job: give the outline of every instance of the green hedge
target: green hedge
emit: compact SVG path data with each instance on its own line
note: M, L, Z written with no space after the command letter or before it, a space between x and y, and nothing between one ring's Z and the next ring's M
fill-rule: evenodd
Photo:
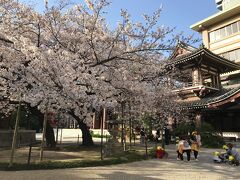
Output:
M222 147L225 143L222 137L221 136L207 133L203 133L202 135L201 133L202 145L203 147L212 148L218 148Z
M97 138L101 138L101 134L94 134L94 132L92 130L90 133L92 137ZM103 135L103 138L107 138L105 137L109 138L112 136L110 135Z
M213 148L217 148L221 147L225 143L222 137L218 135L217 131L209 124L205 122L203 122L200 128L196 128L193 123L181 123L174 131L176 136L187 135L188 133L192 133L195 129L196 130L199 132L200 132L202 144L203 147Z

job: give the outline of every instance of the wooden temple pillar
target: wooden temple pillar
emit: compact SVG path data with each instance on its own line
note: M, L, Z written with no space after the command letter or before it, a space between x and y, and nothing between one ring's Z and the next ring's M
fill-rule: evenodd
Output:
M96 113L94 113L93 120L93 129L101 129L101 127L102 125L103 129L107 129L107 122L108 118L107 113L107 109L105 108L104 107L96 117Z
M220 89L221 87L221 83L220 74L216 73L218 74L212 74L211 77L211 82L212 84L211 85L212 87Z
M216 76L215 75L211 75L211 87L216 87Z
M203 80L202 76L201 69L197 67L194 67L192 70L192 85L194 86L198 85L202 85L203 84Z
M221 81L220 74L217 74L217 80L216 78L217 81L217 85L219 86L217 86L220 90L222 88Z

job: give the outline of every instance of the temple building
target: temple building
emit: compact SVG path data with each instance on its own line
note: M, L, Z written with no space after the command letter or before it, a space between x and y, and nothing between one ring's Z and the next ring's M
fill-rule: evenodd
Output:
M233 136L240 139L240 12L240 0L216 0L216 2L219 12L205 19L198 22L191 26L192 29L202 34L203 46L198 49L183 43L179 42L170 58L170 62L185 75L177 80L178 88L175 90L181 98L180 103L183 109L185 109L195 114L195 121L198 126L204 121L213 125L217 130L228 133L228 136Z

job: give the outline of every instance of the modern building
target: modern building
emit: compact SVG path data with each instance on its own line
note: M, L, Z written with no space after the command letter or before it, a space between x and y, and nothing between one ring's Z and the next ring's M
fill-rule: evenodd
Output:
M211 16L192 25L191 28L196 31L202 34L202 37L204 46L212 52L225 58L237 63L240 63L240 0L216 0L217 5L221 10L217 13ZM224 79L223 85L227 85L238 84L240 83L240 70L233 72L221 75L223 81Z
M180 42L177 46L170 59L170 60L185 76L177 79L179 83L179 87L175 90L181 98L180 102L183 108L195 114L195 120L197 125L199 125L204 121L211 124L220 131L225 132L225 136L240 138L240 0L216 0L217 8L221 10L215 14L200 21L191 26L192 29L202 34L203 46L197 49L186 44Z

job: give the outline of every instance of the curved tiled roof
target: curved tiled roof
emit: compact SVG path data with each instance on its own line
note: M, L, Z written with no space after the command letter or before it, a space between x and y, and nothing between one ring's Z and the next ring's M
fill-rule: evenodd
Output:
M223 101L237 94L238 93L240 93L240 86L232 89L222 89L222 90L215 93L210 96L202 98L203 99L193 101L180 103L183 110L184 109L205 109L209 107L209 105Z
M215 54L209 50L204 47L202 47L198 49L191 52L191 53L184 55L183 55L172 60L171 63L176 64L181 64L179 63L183 62L193 59L202 55L203 55L203 54L208 56L217 60L221 63L221 62L232 67L235 67L236 69L240 69L240 65L232 61L226 59L220 56Z
M190 53L198 49L194 47L181 41L178 41L178 42L169 58L167 59L172 59L176 58L174 57L177 52L178 48L181 48L186 50ZM181 56L183 56L182 54Z
M210 50L206 49L204 46L202 47L184 55L171 59L169 59L169 61L168 65L170 66L175 65L173 66L178 65L190 62L191 61L195 61L196 63L196 60L200 62L198 63L202 63L204 62L207 64L211 63L212 64L211 66L218 68L220 73L225 73L233 71L238 70L240 69L240 64L234 62L226 59L220 56L213 53ZM207 57L205 58L197 58L199 57Z

